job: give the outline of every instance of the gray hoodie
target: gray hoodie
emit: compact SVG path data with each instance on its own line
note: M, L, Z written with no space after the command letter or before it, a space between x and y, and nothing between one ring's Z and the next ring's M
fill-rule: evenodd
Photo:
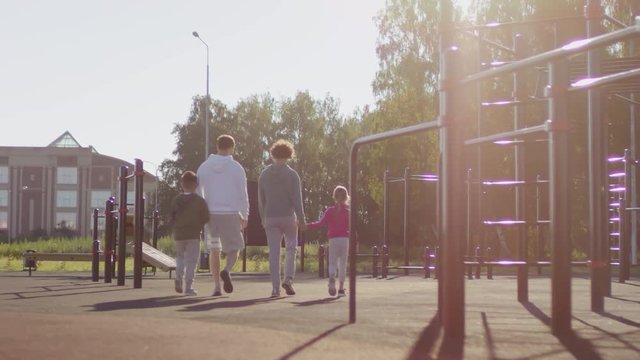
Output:
M259 213L263 221L267 218L274 218L291 216L296 215L299 222L304 222L305 218L302 201L301 181L297 172L287 165L274 163L265 168L259 177L258 186L258 191Z

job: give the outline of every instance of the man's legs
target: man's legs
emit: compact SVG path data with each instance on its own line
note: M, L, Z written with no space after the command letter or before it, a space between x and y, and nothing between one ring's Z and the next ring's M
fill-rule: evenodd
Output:
M220 272L220 276L223 283L223 289L228 293L233 292L233 287L230 275L232 269L238 259L239 251L244 248L244 238L242 232L241 219L239 214L214 214L215 222L219 232L223 252L225 252L227 258L225 268Z
M209 251L209 259L210 271L212 275L214 283L214 294L219 295L221 291L220 278L220 248L211 248Z
M220 266L220 260L221 246L219 230L217 224L217 220L213 214L209 214L209 221L205 228L205 237L209 251L209 259L210 271L213 277L214 285L213 296L217 296L221 295Z

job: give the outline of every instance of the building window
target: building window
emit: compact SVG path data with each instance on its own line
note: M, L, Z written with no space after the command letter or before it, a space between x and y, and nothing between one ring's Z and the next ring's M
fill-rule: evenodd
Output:
M76 213L72 212L59 212L57 213L56 214L56 228L59 229L76 229L76 221L77 217Z
M4 211L0 211L0 228L1 230L5 230L8 229L8 212Z
M78 169L75 167L57 167L57 184L77 184L78 173Z
M105 206L106 201L111 197L111 192L109 191L92 191L91 194L91 202L90 206L92 209L95 208L104 208Z
M7 207L8 205L8 198L9 194L8 190L0 190L0 207Z
M0 184L6 184L8 183L9 175L9 168L6 166L0 166Z
M58 190L56 193L56 207L61 208L73 208L77 207L77 191L71 190Z

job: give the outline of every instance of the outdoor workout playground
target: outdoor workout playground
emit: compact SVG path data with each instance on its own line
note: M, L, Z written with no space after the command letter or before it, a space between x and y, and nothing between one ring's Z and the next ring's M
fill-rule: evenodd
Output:
M413 180L432 187L433 225L435 242L425 251L422 264L409 264L409 238L404 239L404 259L389 261L386 233L384 242L365 255L355 236L363 229L357 211L352 211L348 289L346 298L328 297L323 273L298 273L295 296L268 299L269 279L265 274L235 273L236 292L213 299L205 290L211 288L210 275L200 273L196 279L201 296L185 297L172 293L172 279L164 274L144 275L143 241L142 181L137 180L131 240L126 234L127 181L123 181L119 200L113 199L105 218L109 219L102 249L96 246L91 257L96 264L92 274L34 272L31 277L22 272L1 273L0 310L0 358L188 358L192 357L282 359L292 358L441 359L636 359L640 358L640 275L637 262L640 161L637 145L638 123L636 93L640 91L640 59L636 57L606 57L603 49L640 39L640 16L628 25L605 15L600 1L586 0L584 15L572 18L540 19L530 22L458 27L453 23L452 2L441 0L439 118L357 139L352 144L349 184L353 210L360 208L358 152L368 145L418 133L437 133L439 146L438 169L433 173L385 177L385 188L395 181L407 185ZM569 109L574 95L583 93L587 138L584 162L588 163L586 182L588 242L588 259L572 259L570 197L572 174L569 148L572 135ZM583 22L587 37L538 54L523 56L524 39L517 29L544 25L556 29L559 23L570 20ZM603 112L613 99L629 110L624 122L629 138L622 153L611 152ZM465 62L469 50L457 44L460 34L472 36L483 46L500 46L509 59L485 59L472 71ZM512 159L510 179L493 179L483 156L497 146ZM513 233L510 258L498 258L476 235L504 231ZM508 128L496 133L486 132L487 109L506 109L513 116ZM486 189L511 189L496 200L513 204L513 213L501 217L492 212ZM509 46L488 39L484 31L500 26L514 30ZM481 84L511 87L511 99L498 98ZM133 249L134 274L124 273L125 249ZM523 84L527 70L540 74L537 85ZM524 155L532 152L545 161L534 168ZM371 261L371 273L357 272L357 262ZM143 177L141 161L131 177ZM99 276L97 262L105 261L103 277ZM526 233L533 228L539 236L535 240ZM42 255L25 254L25 262ZM469 134L470 123L475 123L477 132ZM535 192L536 206L527 205ZM112 275L117 275L117 284L110 283ZM130 176L123 168L121 179ZM410 221L406 210L403 223ZM404 197L405 208L411 199Z

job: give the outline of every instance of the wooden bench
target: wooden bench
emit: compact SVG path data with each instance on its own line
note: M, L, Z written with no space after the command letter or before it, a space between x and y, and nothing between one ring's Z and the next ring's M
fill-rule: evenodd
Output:
M23 270L28 270L30 277L33 270L37 269L36 262L39 261L93 261L93 253L41 253L28 251L22 254L23 258ZM171 278L172 271L175 271L176 266L175 259L174 259L149 245L143 242L143 261L150 266L156 268L169 272L169 277ZM104 262L104 255L101 250L99 253L99 260ZM132 244L128 245L132 248Z
M40 261L93 261L93 253L46 253L30 252L26 252L22 254L23 258L23 271L28 270L29 272L29 276L31 276L33 270L37 269L36 262ZM100 261L104 261L104 254L101 252L98 253Z

